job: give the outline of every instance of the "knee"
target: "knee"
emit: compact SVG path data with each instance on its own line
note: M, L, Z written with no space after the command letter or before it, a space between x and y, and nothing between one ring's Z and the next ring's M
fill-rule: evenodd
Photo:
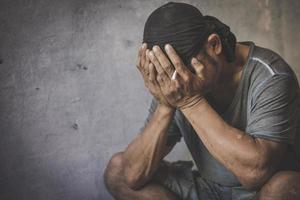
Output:
M122 180L122 176L123 162L124 164L123 158L123 154L124 153L120 152L113 155L108 163L104 173L103 176L105 184L108 190L111 192L119 185Z
M259 196L261 200L278 199L286 198L288 196L290 200L291 199L297 199L300 197L299 188L298 188L300 184L300 172L283 171L279 171L281 172L278 172L264 185L259 193Z

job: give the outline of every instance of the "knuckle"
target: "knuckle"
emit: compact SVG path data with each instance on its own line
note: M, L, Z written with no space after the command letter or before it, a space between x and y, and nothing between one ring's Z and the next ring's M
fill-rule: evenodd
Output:
M174 72L174 70L170 67L171 68L167 68L166 71L166 72L172 76Z
M170 91L173 93L177 91L177 86L174 84L172 84L170 88Z
M177 66L177 69L176 69L178 73L183 74L184 72L182 68L180 67L182 66Z
M167 77L168 76L164 73L163 73L160 75L162 79L166 79Z
M175 85L174 87L176 91L180 90L180 85L178 81L177 82L176 80Z
M161 80L161 77L159 76L158 75L156 79L160 84Z
M170 90L167 90L164 95L168 97L168 95L169 97L171 93Z
M159 76L163 76L164 72L163 74L163 71L160 70L157 72Z
M170 88L171 91L173 91L175 87L174 83L171 83Z
M174 62L174 65L179 66L181 66L181 62L177 60Z
M190 79L187 75L186 75L182 77L183 81L186 83L188 83Z
M167 69L165 70L171 71L172 67L172 65L171 64L167 64L165 68Z

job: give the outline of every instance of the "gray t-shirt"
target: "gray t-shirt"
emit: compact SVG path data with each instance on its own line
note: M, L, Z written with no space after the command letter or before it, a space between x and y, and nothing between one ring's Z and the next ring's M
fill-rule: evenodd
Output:
M256 46L251 41L243 44L250 45L250 51L247 62L243 68L242 77L235 95L228 109L223 113L221 113L222 118L230 125L243 131L253 137L289 144L289 160L282 162L284 169L300 169L299 163L295 155L295 147L299 146L300 142L296 140L296 128L298 118L299 88L297 79L294 73L285 61L277 54L267 49ZM193 128L181 111L176 110L174 117L168 129L168 143L170 144L178 142L182 136L193 158L202 177L220 184L224 186L241 186L235 175L228 170L210 154ZM151 104L146 122L147 123L150 119L157 106L157 102L153 99ZM300 138L298 133L297 138Z

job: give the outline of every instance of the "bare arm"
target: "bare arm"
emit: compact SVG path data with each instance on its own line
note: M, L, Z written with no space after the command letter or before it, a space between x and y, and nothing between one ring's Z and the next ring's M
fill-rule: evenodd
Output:
M203 99L191 107L188 107L182 110L187 119L192 125L210 153L227 168L237 176L237 177L244 186L249 189L257 189L271 177L276 171L285 153L285 145L283 144L262 139L257 139L248 135L244 132L229 125L215 112L205 99Z
M262 139L256 139L248 135L244 132L233 127L226 123L213 109L202 96L201 92L205 84L204 67L196 58L192 59L192 64L197 74L192 74L184 65L179 57L171 46L167 44L166 52L169 58L174 65L180 77L175 80L169 80L170 74L168 68L171 64L164 64L167 60L165 55L157 46L153 48L153 52L150 52L150 58L163 80L160 83L163 93L171 104L177 107L182 111L197 133L210 153L220 162L233 173L234 173L243 185L249 189L257 189L263 185L276 171L286 151L286 145Z
M139 50L137 66L143 77L145 85L158 102L158 105L149 122L138 136L129 144L124 153L125 166L124 167L124 175L128 185L133 189L137 189L141 187L150 180L157 169L163 157L170 152L174 145L175 144L167 146L167 131L174 114L175 108L169 105L169 104L163 96L156 80L156 72L154 66L150 63L149 58L145 55L148 53L147 46L144 44Z
M151 179L154 173L155 172L164 156L168 154L171 150L172 146L166 146L167 138L167 130L171 120L172 120L174 111L160 104L155 111L151 119L142 132L132 141L124 152L124 156L126 163L124 174L130 187L136 189L142 186Z

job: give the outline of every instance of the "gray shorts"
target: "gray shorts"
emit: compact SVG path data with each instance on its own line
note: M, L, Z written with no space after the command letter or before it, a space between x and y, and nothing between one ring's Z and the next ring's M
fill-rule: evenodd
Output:
M241 187L226 187L205 179L200 176L198 172L192 169L193 164L192 161L183 161L171 162L163 161L162 166L165 170L166 174L165 173L166 178L161 184L168 189L179 196L183 200L246 200L255 199L256 192L251 192L247 191Z

